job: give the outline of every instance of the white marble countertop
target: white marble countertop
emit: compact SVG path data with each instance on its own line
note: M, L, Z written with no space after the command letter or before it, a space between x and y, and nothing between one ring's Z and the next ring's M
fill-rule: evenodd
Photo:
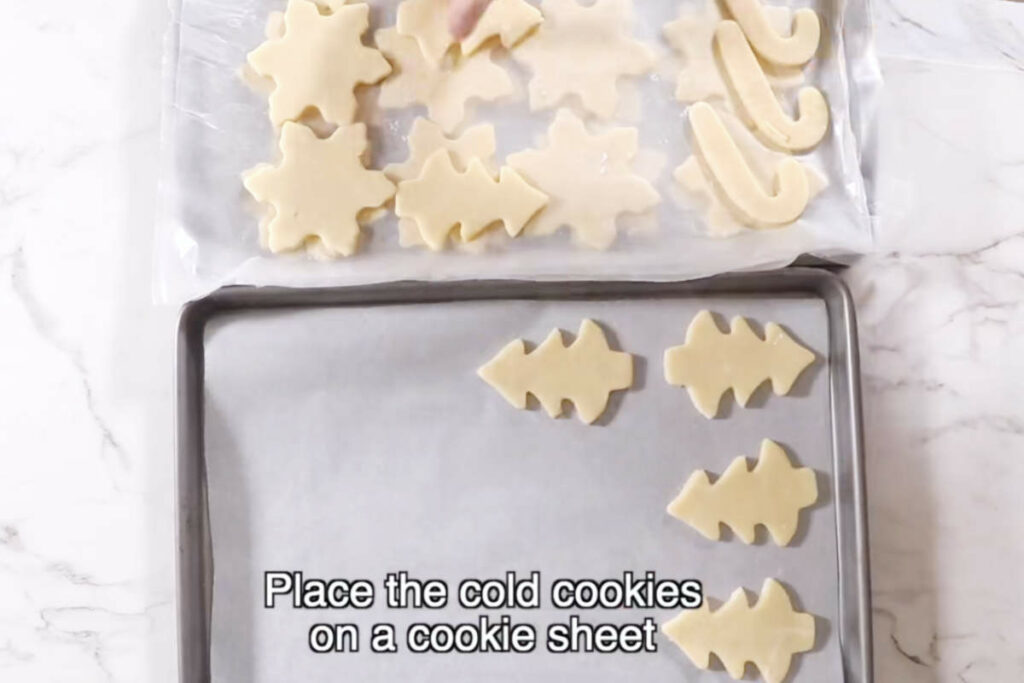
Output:
M0 309L0 599L0 681L168 682L176 680L173 547L172 370L176 311L150 304L150 254L158 153L161 41L167 14L159 1L115 0L104 3L11 1L0 14ZM883 105L877 211L881 214L882 253L863 259L846 276L858 302L863 357L877 678L881 681L1024 681L1024 592L1019 579L1024 556L1024 375L1024 133L1024 4L991 0L875 0L878 42L887 83Z

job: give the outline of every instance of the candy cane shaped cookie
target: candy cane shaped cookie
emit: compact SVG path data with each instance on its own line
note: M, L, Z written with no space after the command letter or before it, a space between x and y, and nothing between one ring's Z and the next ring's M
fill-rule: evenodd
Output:
M800 9L794 14L792 32L789 37L780 36L771 25L759 0L724 0L729 11L743 29L757 53L767 60L776 64L786 66L800 66L811 60L818 49L821 31L820 21L816 13L808 8Z
M770 85L762 67L751 48L739 24L733 21L722 21L717 27L715 35L725 72L754 131L768 143L784 150L798 152L807 151L820 143L827 131L829 123L829 111L827 103L821 91L813 87L801 88L798 97L798 117L794 120L783 109Z
M776 226L791 223L801 216L809 201L810 192L806 169L793 158L784 159L776 169L776 194L770 195L761 185L718 115L709 104L702 102L689 107L689 118L699 153L718 186L737 210L757 224Z

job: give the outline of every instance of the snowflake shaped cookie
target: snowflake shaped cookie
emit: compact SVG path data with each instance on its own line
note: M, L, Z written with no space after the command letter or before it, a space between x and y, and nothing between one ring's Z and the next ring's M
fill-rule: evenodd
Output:
M270 38L248 56L249 65L260 76L271 79L275 85L269 99L270 117L275 126L298 119L309 109L316 108L325 120L338 125L350 124L355 117L357 103L354 90L359 84L375 84L391 72L391 66L379 51L362 44L361 37L369 25L369 7L365 4L334 7L331 13L323 15L317 5L307 0L290 0L283 18L283 33L278 37Z
M490 50L481 51L473 55L459 58L448 68L440 69L429 63L421 51L416 39L401 35L393 27L376 32L376 43L394 65L395 73L381 84L379 104L382 108L393 109L418 104L425 105L431 118L449 133L456 129L465 118L467 102L472 99L493 101L514 92L513 83L505 70L492 62Z
M274 215L267 225L267 246L275 253L297 249L316 237L329 254L349 256L356 251L360 233L358 214L364 209L379 207L394 195L396 188L381 171L366 170L361 159L367 148L366 127L362 123L338 128L330 138L320 140L310 128L290 121L283 126L280 143L282 158L280 165L262 164L245 175L244 185L256 200L273 205Z
M618 102L617 79L622 76L646 74L654 67L654 54L650 48L630 36L633 19L633 0L597 0L593 5L585 6L574 0L544 0L542 7L544 20L535 34L518 47L513 56L532 70L533 75L529 85L530 105L533 111L556 107L569 95L578 95L585 110L606 119L614 115Z
M715 0L708 0L703 9L696 11L684 6L678 19L666 25L662 31L671 45L684 56L685 64L677 79L676 98L682 102L693 102L727 98L728 89L718 66L715 54L715 31L724 17ZM781 88L799 85L803 82L802 70L798 68L781 67L761 61L768 80L775 87ZM792 11L787 7L764 6L765 15L773 27L780 31L787 30L792 21Z
M631 164L638 150L638 136L636 128L616 128L602 134L592 135L577 116L564 109L559 111L548 133L548 143L546 148L519 152L508 157L507 164L521 173L532 184L551 197L549 205L527 227L527 233L539 235L551 234L563 226L569 226L578 242L593 248L604 249L613 243L617 236L616 221L620 214L645 212L659 203L660 197L649 182L634 172Z
M525 0L492 0L480 17L473 31L459 43L463 55L470 55L477 51L488 39L497 36L504 47L511 48L521 41L543 19L540 11ZM448 0L405 0L398 6L396 27L399 33L416 39L424 55L433 64L440 65L449 49L457 43L448 26Z

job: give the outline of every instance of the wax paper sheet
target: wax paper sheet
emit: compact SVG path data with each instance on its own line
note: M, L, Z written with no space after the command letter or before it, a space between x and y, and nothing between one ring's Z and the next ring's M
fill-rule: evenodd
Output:
M675 77L684 62L662 36L663 27L684 11L701 11L715 0L646 0L636 3L635 35L658 52L658 67L648 78L621 80L622 104L613 124L640 128L639 168L662 195L662 202L649 216L620 218L620 237L607 252L573 245L566 230L545 238L488 239L482 250L434 252L400 246L396 218L391 214L367 226L358 256L331 261L317 260L304 253L273 255L260 246L259 224L264 212L243 190L240 174L257 164L276 159L276 140L266 113L266 95L254 91L241 76L247 53L263 42L268 15L285 7L285 0L176 0L166 62L165 150L161 208L157 223L155 293L159 299L181 301L226 284L316 286L415 279L529 278L582 279L686 279L722 272L784 265L803 252L827 256L869 250L873 242L863 171L873 169L870 141L879 72L873 54L868 0L817 0L810 4L819 12L825 28L820 53L805 70L806 82L824 90L832 111L831 129L824 143L802 159L829 183L796 224L783 230L743 230L727 238L711 235L703 200L680 189L672 174L692 153L684 105L674 99ZM526 72L499 49L497 59L518 83L519 98L477 107L465 125L491 120L497 128L498 162L511 153L534 145L553 120L554 111L530 112L525 99ZM406 158L406 133L421 108L382 112L375 107L376 88L364 92L361 118L370 122L373 167ZM372 30L393 24L398 0L372 0ZM794 105L796 88L786 90L787 107Z
M817 616L815 650L795 658L791 681L833 682L844 681L840 653L839 580L853 581L853 567L838 568L826 305L816 298L728 298L550 302L474 302L225 314L208 326L205 355L205 445L213 555L212 671L217 683L344 680L393 682L404 678L421 681L720 681L722 671L701 672L660 635L658 654L394 655L358 654L312 654L306 645L307 632L314 623L396 623L400 635L411 622L473 622L479 612L458 609L403 611L374 606L370 611L263 609L263 572L270 570L303 571L307 577L382 579L385 573L405 570L415 577L449 580L541 571L547 586L553 578L617 578L625 571L656 571L661 578L699 579L713 605L744 586L753 600L767 577L783 582L800 608ZM682 343L691 318L705 306L721 316L747 315L756 328L776 320L820 356L787 397L776 397L763 387L745 410L727 400L721 419L710 421L698 414L685 391L663 381L663 350ZM636 354L636 386L615 396L600 424L588 427L573 416L552 420L541 409L515 410L475 372L513 338L539 344L553 328L565 329L570 340L584 317L600 323L615 347ZM749 547L730 534L712 543L664 510L696 468L719 474L739 455L755 458L765 437L781 443L796 462L817 472L820 501L802 514L798 536L792 547L778 548L761 529L757 543ZM577 613L590 622L636 622L649 615L662 622L676 615L672 611L556 611L546 599L544 610L506 612L539 627Z

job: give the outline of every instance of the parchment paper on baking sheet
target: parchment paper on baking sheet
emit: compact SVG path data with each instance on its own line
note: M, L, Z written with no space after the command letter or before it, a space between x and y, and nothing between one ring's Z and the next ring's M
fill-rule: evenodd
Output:
M166 163L162 179L163 207L158 223L158 290L166 298L197 296L224 284L316 286L415 279L536 278L575 279L685 279L738 270L785 265L802 253L827 254L868 251L873 241L861 168L873 110L870 103L878 79L865 0L819 0L770 4L815 7L824 25L821 50L805 71L806 82L824 91L832 113L829 134L816 151L800 158L825 176L829 185L795 226L781 230L747 230L726 239L711 236L701 199L682 192L672 173L693 153L684 105L675 100L676 76L685 63L662 36L663 27L686 9L695 12L714 5L715 0L637 0L635 35L658 52L658 67L648 78L620 80L622 107L611 124L639 127L638 171L652 181L664 200L652 215L620 219L620 237L608 252L573 246L565 229L550 237L488 240L483 254L451 250L441 253L400 246L396 219L392 213L366 227L361 251L353 258L320 263L303 254L270 255L259 244L260 209L243 190L240 178L244 170L276 158L276 140L267 115L266 96L253 91L239 76L248 53L262 42L269 13L285 8L286 0L179 0L167 58L168 85L165 124ZM500 49L496 59L518 81L520 98L476 107L464 125L490 121L496 125L499 163L511 153L535 146L554 118L554 111L530 112L525 96L527 72ZM413 118L426 114L423 108L381 111L376 106L376 88L364 92L360 118L369 123L374 168L407 158L407 135ZM394 24L397 0L372 0L371 31ZM797 87L785 93L787 109L795 108Z
M405 570L415 577L457 580L541 571L546 583L555 578L615 578L630 570L678 579L700 579L712 600L724 600L740 585L756 596L765 578L776 577L788 587L800 608L818 616L816 650L795 658L792 681L843 681L837 618L839 597L826 309L819 298L726 298L531 302L501 301L295 310L226 315L208 326L205 355L205 445L214 565L212 643L213 681L246 683L337 680L498 681L720 681L724 672L701 672L659 634L659 653L629 655L476 655L348 654L312 654L307 647L308 628L319 622L395 623L401 636L409 622L474 622L479 613L460 609L402 611L376 606L369 611L263 609L263 571L302 570L307 577L384 579L384 573ZM757 325L777 320L821 357L786 398L761 389L749 409L728 408L727 419L708 421L696 412L685 391L664 383L661 360L664 349L682 342L688 322L703 307L723 316L748 315ZM573 334L585 316L600 322L616 347L637 354L635 389L616 397L602 425L587 427L573 416L553 421L540 410L516 411L474 373L512 338L540 342L556 326ZM799 463L817 471L821 501L803 515L796 545L778 549L763 533L754 547L733 538L715 544L666 514L665 507L695 468L721 473L736 455L756 457L762 438L780 441ZM665 622L674 612L596 612L580 615L589 622L638 622L648 615ZM545 609L509 613L538 627L566 620L569 613L551 609L545 595Z

